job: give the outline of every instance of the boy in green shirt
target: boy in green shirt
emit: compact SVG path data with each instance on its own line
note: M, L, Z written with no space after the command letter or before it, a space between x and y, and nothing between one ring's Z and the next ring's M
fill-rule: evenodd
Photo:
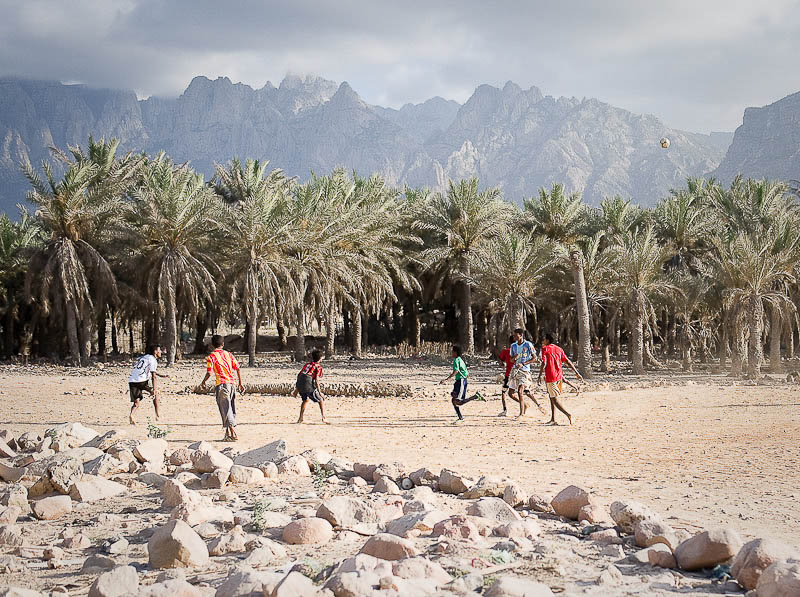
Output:
M452 403L458 417L455 424L464 420L459 407L470 401L474 400L485 401L485 398L479 393L474 394L472 397L466 398L468 371L466 365L462 357L462 348L458 345L453 345L451 354L453 359L452 372L448 377L440 381L442 385L455 375L455 382L451 393Z

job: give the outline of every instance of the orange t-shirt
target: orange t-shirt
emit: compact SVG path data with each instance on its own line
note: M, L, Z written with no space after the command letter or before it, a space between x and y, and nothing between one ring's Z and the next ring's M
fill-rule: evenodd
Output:
M216 385L234 383L234 372L240 369L239 365L233 354L221 348L218 348L208 355L206 360L207 370L209 372L214 371L216 378Z

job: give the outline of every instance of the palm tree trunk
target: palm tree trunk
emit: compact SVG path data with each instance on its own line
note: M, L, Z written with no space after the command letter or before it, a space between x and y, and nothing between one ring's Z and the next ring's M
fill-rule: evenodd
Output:
M785 326L785 334L784 343L786 347L785 353L786 355L786 359L794 359L794 332L792 320L788 319Z
M67 339L71 361L75 364L80 364L81 355L78 337L77 324L77 310L74 303L67 301L65 307Z
M111 325L111 335L112 355L119 355L118 333L116 311L113 307L110 311Z
M98 355L104 357L106 356L106 336L107 314L106 307L103 307L99 315L97 323L97 338Z
M352 327L352 355L359 358L362 356L362 324L361 311L359 306L355 306L351 311Z
M369 317L366 311L362 309L360 313L361 322L360 333L361 341L361 345L363 349L367 349L369 345Z
M166 338L167 366L171 366L175 364L177 341L177 322L174 286L168 282L167 289L167 295L165 303L166 309L165 334Z
M472 309L472 290L468 280L461 283L461 302L460 306L461 316L459 320L459 337L462 348L465 354L472 354L474 350L473 320ZM471 273L469 262L464 264L463 272L468 279Z
M744 363L746 356L745 327L739 323L738 326L735 320L731 322L732 339L731 348L731 362L730 377L736 377L741 376L744 368Z
M205 338L208 328L208 323L209 317L207 311L203 310L196 318L195 339L195 344L193 352L195 354L201 354L205 352Z
M258 298L254 296L250 300L251 302L249 311L247 335L248 361L250 367L256 367L256 355L259 317L258 308Z
M88 364L91 356L91 332L90 321L87 316L79 317L80 324L78 329L79 339L79 347L81 360L81 364L84 365Z
M409 327L409 336L408 340L411 346L416 347L420 347L421 337L421 330L419 314L419 310L417 306L417 299L412 295L409 301L409 316L410 320Z
M578 319L578 345L577 366L582 376L587 379L592 378L591 361L592 356L591 347L590 317L588 306L584 275L583 256L578 250L571 250L570 261L573 272L576 307Z
M15 342L15 332L14 328L15 318L15 314L13 310L9 309L5 314L3 350L3 355L8 357L12 355Z
M284 323L284 312L282 307L280 301L277 301L276 308L276 327L278 335L279 347L280 352L288 349L288 336L286 327Z
M303 305L299 304L296 308L296 323L295 360L301 363L305 358L306 351L305 346L305 313Z
M476 344L476 350L479 352L485 352L487 345L487 314L486 309L482 309L477 313L476 332L476 336L475 340Z
M608 338L605 334L603 338L602 354L602 358L601 371L607 373L609 372L611 368L610 347L610 343Z
M329 302L326 320L326 349L325 351L326 357L332 356L334 352L335 346L336 318L337 313L335 302L331 296Z
M758 379L761 375L761 363L763 359L762 333L763 327L763 319L764 311L761 296L754 294L749 297L749 318L750 334L748 350L748 376L752 379Z
M771 310L770 341L770 350L769 354L770 368L770 372L777 373L781 371L781 345L782 327L781 314L777 307L773 306Z
M721 321L721 335L719 349L719 369L721 373L727 365L727 357L729 341L728 325L727 316L727 312L723 310Z
M631 306L630 307L631 312L630 316L632 329L630 335L630 350L632 366L632 373L635 375L643 375L645 372L643 360L644 356L644 335L643 331L644 323L644 310L638 290L634 290L632 294Z

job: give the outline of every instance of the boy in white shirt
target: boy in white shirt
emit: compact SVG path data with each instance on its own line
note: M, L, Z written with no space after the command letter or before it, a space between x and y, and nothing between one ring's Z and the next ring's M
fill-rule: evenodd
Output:
M169 377L166 375L158 374L156 371L158 365L157 360L161 355L161 348L157 345L152 345L147 347L146 353L139 358L133 368L129 377L129 387L130 397L132 405L129 417L129 421L131 425L136 425L134 418L134 414L138 408L144 391L148 392L152 395L156 417L157 421L159 418L159 405L158 398L159 396L156 385L156 376L164 378Z

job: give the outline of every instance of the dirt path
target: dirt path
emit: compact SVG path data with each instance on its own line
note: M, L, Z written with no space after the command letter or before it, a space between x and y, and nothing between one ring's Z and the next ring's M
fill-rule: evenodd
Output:
M319 446L341 456L369 462L400 461L412 467L451 468L470 474L506 475L521 481L528 491L550 497L572 482L591 490L605 504L620 496L634 496L686 529L727 523L749 536L774 536L797 546L800 521L800 394L794 387L736 387L723 377L704 385L592 392L567 399L567 406L576 416L576 425L552 427L541 425L547 418L534 409L524 423L497 417L500 400L465 405L466 423L453 427L453 411L446 398L448 388L434 384L449 371L438 365L373 360L326 363L325 376L332 381L400 380L411 385L418 394L408 399L333 398L326 403L332 426L319 425L319 411L310 404L306 425L295 425L299 402L290 398L244 396L239 403L241 450L283 437L293 453ZM41 431L55 423L77 420L100 431L123 426L128 413L127 367L113 366L81 373L75 370L6 367L0 376L0 428ZM174 380L166 381L161 426L171 429L167 440L176 445L200 439L215 440L222 436L212 397L178 394L186 385L202 379L202 365L196 361L171 369ZM243 371L246 382L292 381L296 372L293 365L273 364ZM475 366L470 390L482 388L496 395L495 369ZM144 438L152 407L146 402L140 410L140 425L130 431L133 437Z

